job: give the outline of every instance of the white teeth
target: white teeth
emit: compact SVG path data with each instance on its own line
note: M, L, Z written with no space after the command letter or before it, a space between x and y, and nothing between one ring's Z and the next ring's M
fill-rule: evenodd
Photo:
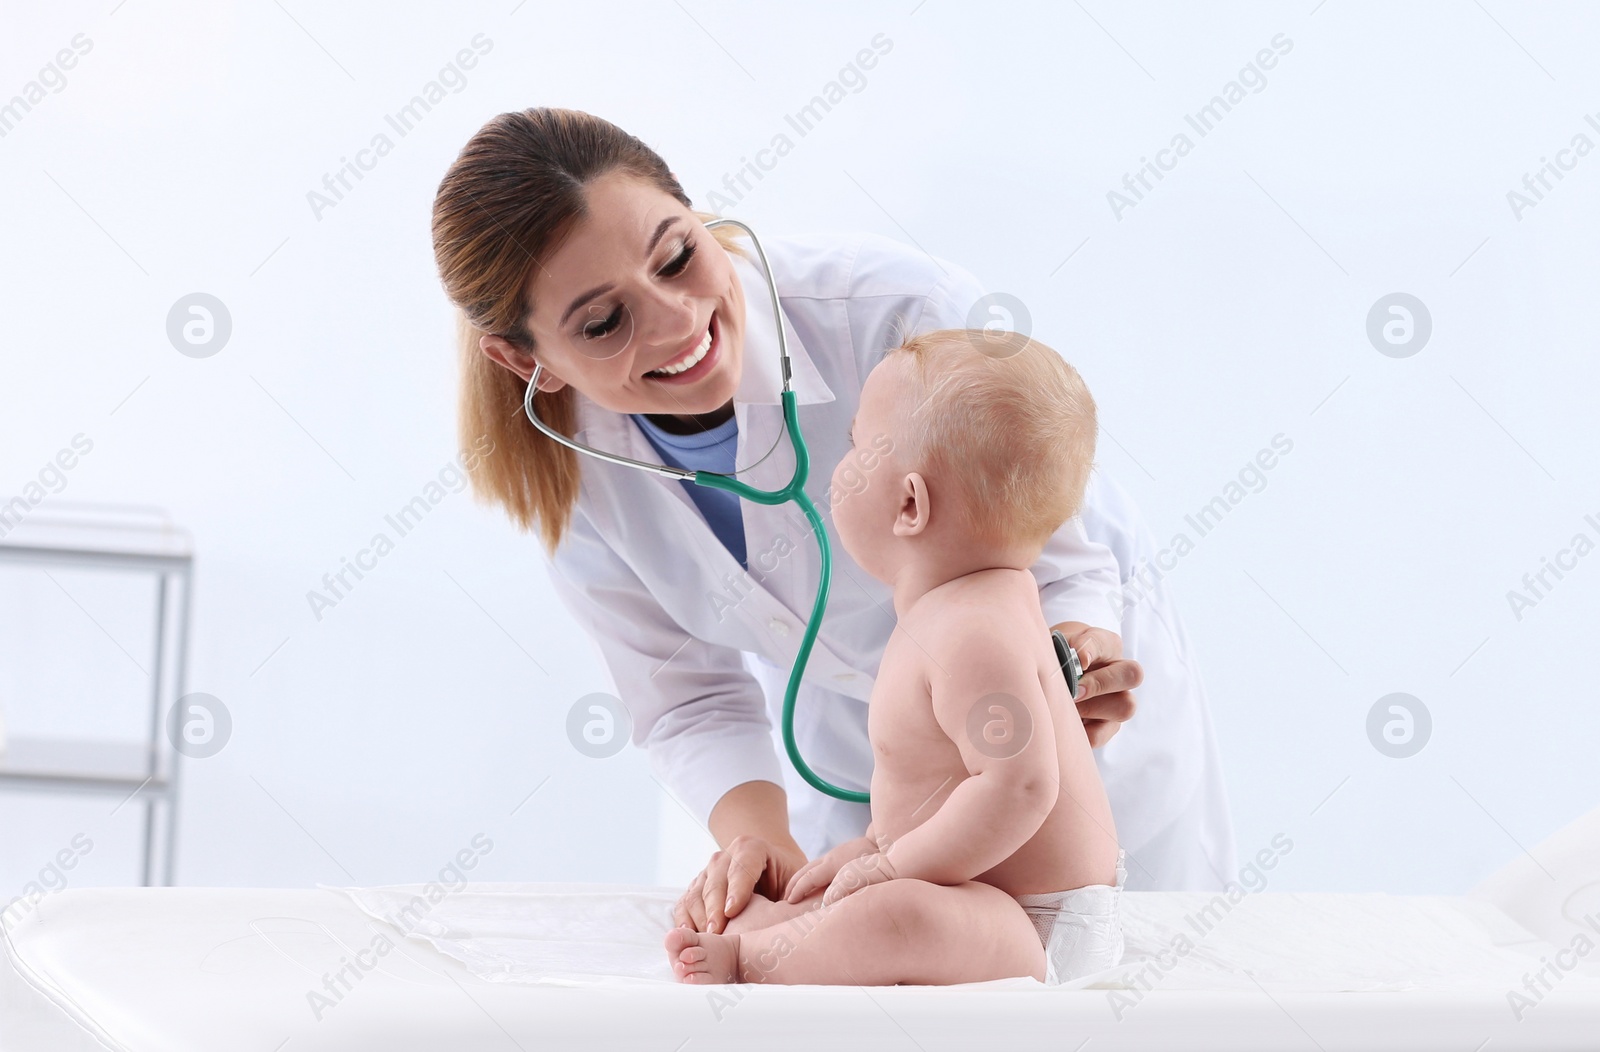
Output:
M684 371L699 363L706 355L712 343L712 334L709 326L707 331L696 349L688 356L671 365L650 371L645 375L656 376L673 375Z

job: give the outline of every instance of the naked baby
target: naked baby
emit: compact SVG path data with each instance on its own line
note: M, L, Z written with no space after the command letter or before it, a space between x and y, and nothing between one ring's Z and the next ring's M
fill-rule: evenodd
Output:
M1048 347L1021 335L980 330L937 330L890 350L864 383L851 443L891 448L832 510L839 539L862 569L892 586L897 625L883 653L868 707L868 731L874 756L868 831L798 869L778 902L757 894L720 934L673 928L665 949L680 981L855 985L966 983L1025 975L1052 985L1116 965L1124 949L1118 909L1125 876L1108 799L1054 651L1032 567L1047 541L1080 507L1095 452L1096 406L1079 375Z

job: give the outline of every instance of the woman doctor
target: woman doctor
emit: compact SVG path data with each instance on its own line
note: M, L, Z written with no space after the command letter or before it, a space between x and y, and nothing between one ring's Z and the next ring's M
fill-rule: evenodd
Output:
M865 832L869 806L828 797L802 781L782 756L776 729L787 679L816 591L821 564L808 526L795 507L741 503L730 494L579 456L535 431L521 409L536 362L543 366L534 407L543 421L591 446L649 462L726 472L765 489L786 484L795 466L779 406L775 320L759 258L731 223L710 232L664 161L643 142L600 118L574 110L539 108L498 115L470 139L441 181L433 211L433 242L443 287L458 309L462 376L459 429L464 447L492 438L494 454L479 459L471 477L478 497L501 504L524 531L537 528L550 555L551 581L571 613L597 642L655 774L707 828L721 847L677 904L676 921L716 932L759 891L775 899L806 859ZM1082 516L1063 525L1033 568L1047 622L1065 632L1087 668L1078 702L1129 858L1129 889L1216 889L1234 874L1233 840L1204 690L1175 609L1149 568L1154 549L1131 501L1100 470L1092 477ZM864 379L881 354L915 331L984 326L984 288L962 268L874 234L762 238L779 292L802 430L815 465L806 488L831 530L831 469L849 454L856 462L846 477L871 485L874 435L848 436ZM834 536L835 580L796 706L796 744L816 773L837 786L865 790L873 767L865 720L875 672L894 623L890 589L857 567Z

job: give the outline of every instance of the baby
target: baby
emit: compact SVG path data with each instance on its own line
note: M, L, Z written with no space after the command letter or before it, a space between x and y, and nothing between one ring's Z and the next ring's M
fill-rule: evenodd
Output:
M1125 873L1108 800L1055 652L1031 567L1054 532L1079 510L1093 460L1097 428L1095 405L1080 376L1051 349L1018 333L943 329L915 337L888 352L864 384L850 441L888 448L862 489L840 486L839 471L857 469L853 454L835 470L835 525L840 539L859 566L892 587L897 625L884 650L869 704L868 731L874 755L870 823L864 837L841 844L797 870L778 902L757 894L721 935L674 927L664 941L676 976L688 983L949 984L1025 976L1053 985L1118 964L1124 948L1118 909Z

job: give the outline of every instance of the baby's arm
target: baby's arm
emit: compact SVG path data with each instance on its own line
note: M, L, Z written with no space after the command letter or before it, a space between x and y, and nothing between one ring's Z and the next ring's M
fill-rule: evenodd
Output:
M972 879L1010 857L1038 831L1059 797L1059 768L1053 723L1037 672L1037 658L1025 642L996 632L972 632L967 624L964 638L938 651L941 667L931 673L932 708L938 724L958 749L970 776L954 789L935 814L890 845L884 853L892 876L953 885Z

